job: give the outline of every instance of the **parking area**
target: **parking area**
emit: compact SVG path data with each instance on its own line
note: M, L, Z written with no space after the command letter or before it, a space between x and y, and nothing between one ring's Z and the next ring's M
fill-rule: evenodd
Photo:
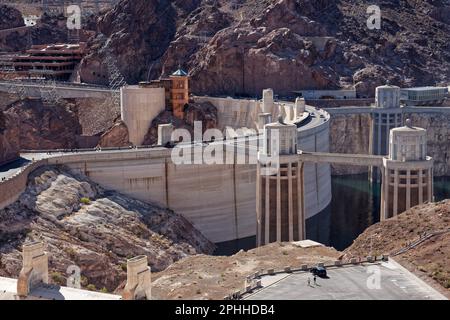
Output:
M365 264L331 268L327 270L328 278L317 278L317 283L313 282L313 276L307 272L301 272L289 274L280 274L273 276L266 276L261 279L263 288L243 298L250 300L441 300L446 298L441 294L392 260L391 261L371 264ZM308 277L311 281L308 286Z

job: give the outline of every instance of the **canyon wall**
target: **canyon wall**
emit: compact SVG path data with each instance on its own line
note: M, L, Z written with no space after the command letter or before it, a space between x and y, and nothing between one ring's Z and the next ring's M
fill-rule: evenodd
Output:
M434 158L435 162L434 169L435 176L450 176L450 110L442 110L438 111L434 108L427 109L421 108L419 112L415 113L408 111L404 113L403 119L411 119L414 126L426 128L428 137L428 155ZM365 154L369 154L370 120L370 114L332 114L330 125L330 152L334 153ZM368 172L368 167L345 166L339 165L332 165L332 175L358 174Z
M434 176L450 176L450 112L442 113L434 113L421 114L413 114L407 113L404 115L404 119L410 118L414 126L425 128L427 129L428 151L428 155L434 158Z
M331 115L330 130L330 152L333 153L361 154L369 154L370 121L370 114L335 114ZM368 172L368 167L338 165L332 164L332 174L335 175L358 174Z

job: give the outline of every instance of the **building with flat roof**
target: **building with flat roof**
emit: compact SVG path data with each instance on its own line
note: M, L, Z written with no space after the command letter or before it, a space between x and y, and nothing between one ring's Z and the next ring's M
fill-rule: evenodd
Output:
M326 90L304 90L294 91L294 94L299 97L305 98L307 100L333 99L354 99L357 97L356 93L356 89L352 88L353 89L348 89Z
M9 60L2 60L3 67L8 67L12 72L21 77L34 78L42 78L58 80L69 80L74 70L81 60L85 51L86 45L84 42L79 44L61 44L39 45L34 45L24 53L12 56Z
M442 105L444 101L448 96L449 89L446 87L434 87L428 86L426 87L406 88L401 90L401 100L405 105L412 106L425 106Z

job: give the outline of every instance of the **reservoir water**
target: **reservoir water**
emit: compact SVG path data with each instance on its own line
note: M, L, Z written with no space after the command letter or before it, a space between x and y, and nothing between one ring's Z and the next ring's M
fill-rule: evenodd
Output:
M328 208L312 218L306 221L307 237L309 239L314 240L341 251L349 247L356 238L368 227L380 221L380 185L371 183L368 179L368 174L361 174L357 175L332 176L332 201ZM245 239L219 244L215 254L220 255L228 255L233 254L242 249L247 250L255 247L256 237L250 237ZM450 177L435 178L435 201L441 201L445 199L450 199Z

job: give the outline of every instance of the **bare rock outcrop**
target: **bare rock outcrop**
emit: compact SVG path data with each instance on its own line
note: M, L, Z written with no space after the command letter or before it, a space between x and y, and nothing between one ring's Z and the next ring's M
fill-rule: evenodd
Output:
M128 129L126 125L123 121L119 121L114 124L111 128L102 135L98 144L98 146L103 148L108 147L124 147L132 145L129 140L129 134Z
M108 51L117 61L117 66L130 84L167 75L180 65L191 72L193 91L198 94L243 95L261 95L261 89L271 87L280 95L292 95L292 90L309 89L336 88L355 84L359 95L370 97L374 96L374 87L389 80L394 84L402 86L429 85L445 81L450 76L450 54L448 48L450 37L450 26L445 15L449 5L441 1L399 1L382 3L382 29L370 31L367 27L368 15L366 11L371 2L350 0L336 1L299 0L231 1L219 0L212 3L207 0L187 1L121 0L114 9L99 18L98 28L103 33L92 41L91 51L82 64L83 81L106 84L109 72L102 62Z
M28 100L18 101L8 106L4 112L5 116L5 132L11 131L19 137L19 142L17 145L20 149L33 150L46 149L73 148L77 148L75 137L81 133L81 128L73 105L63 102L53 105L43 104L41 100L33 99L26 99Z
M0 5L0 30L5 29L17 28L18 27L24 26L24 21L22 15L20 11L12 7L5 5Z
M366 114L356 114L352 115L334 115L331 117L330 128L330 152L334 153L361 154L369 154L370 127L371 123L370 115ZM337 175L358 174L368 172L368 166L352 166L332 164L332 174Z
M412 113L405 115L405 119L411 119L413 125L419 127L427 129L427 154L433 158L434 162L433 174L438 177L443 176L450 176L450 170L450 115L438 113L416 114Z
M11 121L11 116L6 114L2 111L0 111L0 165L14 160L18 157L19 153L20 138L18 133L20 129L15 121Z
M172 112L164 111L153 120L148 132L144 139L143 145L155 145L158 140L158 126L161 124L167 124L171 123L175 129L185 129L189 131L193 140L194 134L194 122L198 121L202 123L202 129L203 133L208 129L217 128L218 121L217 108L208 102L198 103L190 102L184 111L184 118L180 119L174 116Z
M50 255L50 278L52 283L65 285L67 266L74 265L81 267L82 283L83 287L92 286L112 292L118 288L126 278L126 259L139 255L147 255L153 271L161 271L179 259L200 253L211 254L215 247L183 217L169 210L143 203L112 191L105 190L85 177L59 168L49 167L38 169L30 178L28 187L18 201L0 212L0 276L17 277L21 267L20 249L24 242L38 239L44 242Z

